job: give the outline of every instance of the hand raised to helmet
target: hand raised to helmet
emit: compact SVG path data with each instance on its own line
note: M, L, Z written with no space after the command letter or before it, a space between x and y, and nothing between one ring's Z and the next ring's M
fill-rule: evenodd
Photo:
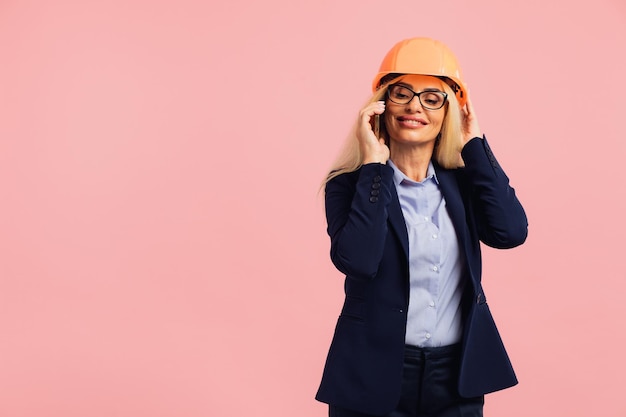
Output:
M461 109L462 120L463 142L463 146L468 142L475 137L482 137L482 133L470 98L468 97L466 105Z

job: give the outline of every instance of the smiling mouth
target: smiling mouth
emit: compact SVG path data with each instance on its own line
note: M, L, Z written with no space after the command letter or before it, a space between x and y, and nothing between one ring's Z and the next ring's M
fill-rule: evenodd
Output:
M426 123L419 120L406 118L402 117L399 117L398 120L400 122L403 124L411 126L417 126L426 125Z

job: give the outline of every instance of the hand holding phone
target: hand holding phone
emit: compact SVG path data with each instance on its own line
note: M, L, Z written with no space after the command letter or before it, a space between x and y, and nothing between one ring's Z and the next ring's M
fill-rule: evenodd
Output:
M380 115L384 113L385 103L382 101L367 104L360 112L359 121L357 125L356 134L361 150L361 154L363 157L363 164L374 162L384 164L389 158L390 151L384 140L380 138Z

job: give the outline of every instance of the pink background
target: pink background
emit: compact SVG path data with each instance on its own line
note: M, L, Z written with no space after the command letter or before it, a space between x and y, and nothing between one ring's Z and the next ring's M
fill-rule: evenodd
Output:
M445 42L459 55L482 127L525 206L530 220L530 237L523 247L509 251L485 250L485 284L490 302L522 384L487 397L487 416L528 417L625 416L624 381L626 262L624 252L625 175L626 5L622 0L570 1L352 1L234 0L215 2L185 0L37 1L0 0L0 417L78 416L324 416L327 408L313 400L342 298L342 277L330 264L322 201L318 187L369 92L370 83L384 54L398 39L431 35Z

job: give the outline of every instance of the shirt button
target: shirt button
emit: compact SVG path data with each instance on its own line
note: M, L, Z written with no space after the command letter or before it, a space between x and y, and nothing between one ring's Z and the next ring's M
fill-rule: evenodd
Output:
M424 216L424 220L427 221L429 221L429 217L428 216Z
M433 265L432 270L436 272L437 271L440 269L436 266L434 266Z
M429 304L430 307L434 307L435 305L435 304L432 300Z
M438 237L438 235L437 234L433 234L432 237L433 239L437 239Z
M426 333L425 337L427 338L425 339L430 339L431 338L431 334L430 333Z

